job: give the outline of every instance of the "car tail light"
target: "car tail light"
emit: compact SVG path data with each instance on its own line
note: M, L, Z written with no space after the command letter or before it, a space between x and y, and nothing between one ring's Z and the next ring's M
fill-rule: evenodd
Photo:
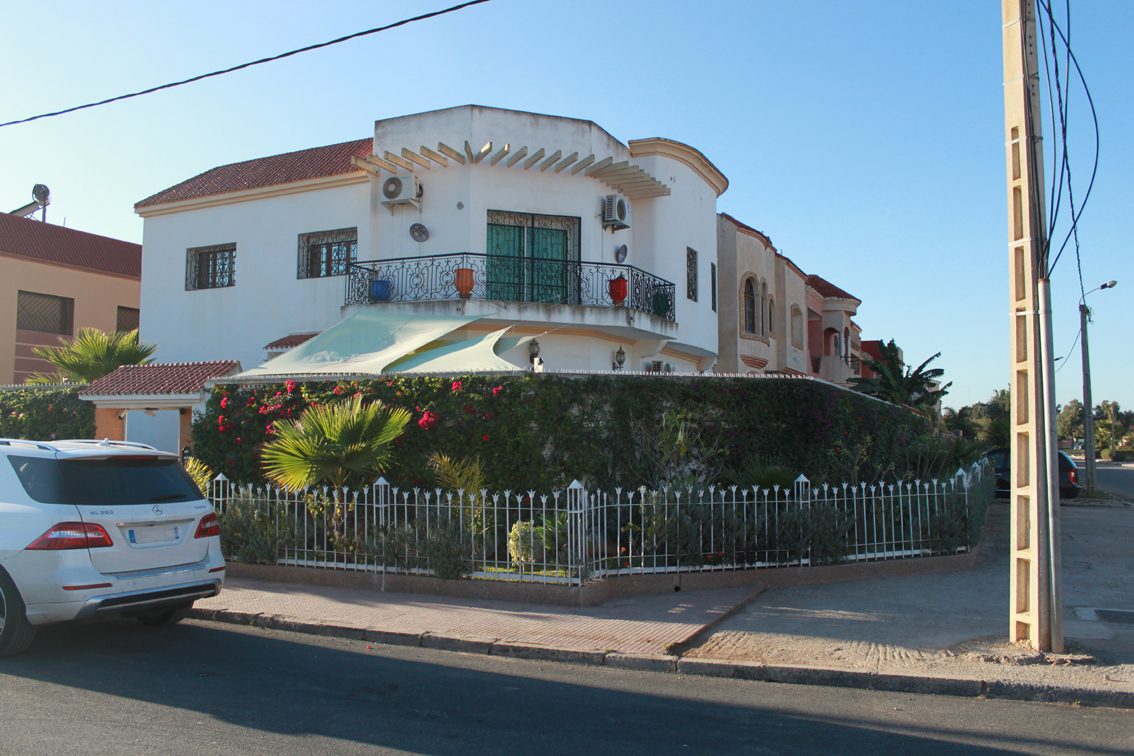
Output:
M101 525L77 522L67 522L56 525L26 548L32 550L65 550L70 549L111 547L113 544L109 535Z
M215 513L209 513L202 518L195 534L195 538L203 538L216 536L220 536L220 528L218 519Z
M1077 473L1077 469L1074 468L1069 471L1069 479L1072 484L1077 484L1078 480L1076 479L1078 478Z

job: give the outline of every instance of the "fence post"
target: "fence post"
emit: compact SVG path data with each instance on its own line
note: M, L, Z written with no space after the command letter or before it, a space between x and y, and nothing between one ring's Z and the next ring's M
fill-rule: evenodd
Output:
M582 582L583 567L585 548L584 517L587 500L587 493L582 483L576 479L567 488L569 520L568 543L568 558L569 582L573 582L577 577L579 586Z

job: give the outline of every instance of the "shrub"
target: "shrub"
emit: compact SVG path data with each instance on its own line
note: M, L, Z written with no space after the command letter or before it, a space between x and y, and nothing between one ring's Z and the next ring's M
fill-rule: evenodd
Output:
M264 483L260 455L276 420L298 417L309 405L335 403L356 396L407 410L412 418L392 447L387 479L400 488L433 488L438 474L427 460L434 453L478 459L487 488L550 491L565 488L576 478L589 488L635 488L660 482L684 486L712 478L724 465L754 457L779 457L783 465L814 480L891 480L905 471L907 447L928 430L927 422L909 411L816 381L646 376L578 376L522 374L461 376L458 380L433 376L398 376L381 379L218 387L193 425L193 454L237 483ZM663 450L653 446L660 438L667 443Z
M847 534L854 523L844 513L828 505L813 504L807 507L792 503L778 516L777 529L777 543L789 562L807 558L811 566L835 564L845 561L848 554Z
M93 403L81 400L77 397L78 386L62 387L32 387L0 390L0 437L46 441L66 439L80 439L93 438L95 431L95 409Z

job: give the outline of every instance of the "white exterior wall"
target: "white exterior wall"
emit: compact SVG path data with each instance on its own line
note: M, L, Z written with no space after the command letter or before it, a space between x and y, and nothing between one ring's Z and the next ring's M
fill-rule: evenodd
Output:
M717 358L717 317L711 306L710 263L716 261L716 195L728 182L710 166L704 169L719 177L719 189L683 160L658 153L633 157L630 149L592 122L475 106L462 107L377 121L373 153L436 150L440 141L462 153L467 140L475 153L491 140L494 153L508 143L513 154L526 145L530 156L543 147L546 158L558 151L637 165L671 188L671 196L631 199L630 228L615 232L602 228L602 201L617 190L582 171L524 168L525 158L508 168L506 157L493 166L487 157L477 165L450 160L447 166L415 167L412 172L423 187L420 210L409 203L388 207L381 202L381 180L362 173L309 182L311 187L288 185L145 208L141 337L163 347L157 358L164 362L235 358L247 367L263 363L265 344L289 334L327 329L354 310L344 306L347 278L297 279L299 234L357 226L359 261L485 252L488 211L579 217L579 252L582 263L616 264L614 248L625 243L630 250L625 263L674 283L676 323L626 308L554 305L476 300L375 305L422 313L485 315L484 328L513 323L522 331L540 335L546 369L608 370L619 345L627 352L626 370L658 359L680 370L707 369ZM185 291L187 248L236 243L235 287ZM698 250L698 302L686 298L686 246ZM415 222L428 228L429 240L416 243L408 232ZM526 352L504 356L524 368L528 364Z
M297 279L299 234L357 226L360 259L369 245L369 183L363 179L351 185L226 204L146 217L143 238L140 339L159 345L155 358L162 362L233 359L251 367L265 361L264 345L288 334L326 329L340 320L345 293L346 276ZM214 289L185 290L187 249L226 243L236 243L235 286Z
M636 233L627 261L675 284L675 316L680 331L670 346L702 356L700 369L708 369L716 359L718 336L717 313L712 311L710 263L717 263L716 243L717 237L716 191L697 172L681 161L662 155L646 155L635 158L633 162L669 186L672 195L636 202L631 206ZM686 248L697 250L698 296L696 302L687 297Z

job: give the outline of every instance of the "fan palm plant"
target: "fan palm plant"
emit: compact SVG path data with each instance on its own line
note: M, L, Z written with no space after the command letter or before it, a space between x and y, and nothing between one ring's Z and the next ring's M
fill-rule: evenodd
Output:
M390 445L403 431L410 419L409 411L388 407L378 402L363 405L361 397L356 396L346 401L308 407L297 421L280 421L275 424L276 437L266 445L262 456L266 475L284 487L295 490L325 483L335 488L369 484L379 475L390 459Z
M108 374L123 365L138 365L152 362L150 357L157 349L156 345L140 342L137 329L127 332L105 332L95 328L80 328L75 339L60 338L60 347L35 347L32 352L57 368L57 373L50 375L36 373L27 382L36 384L55 383L65 380L80 382L91 382Z
M863 363L877 375L871 378L854 378L850 381L858 391L877 397L892 403L922 409L932 407L946 395L951 382L940 387L938 379L945 373L941 368L926 369L927 365L941 355L939 351L912 370L905 366L901 356L901 351L892 338L889 343L880 347L879 359L864 358Z

